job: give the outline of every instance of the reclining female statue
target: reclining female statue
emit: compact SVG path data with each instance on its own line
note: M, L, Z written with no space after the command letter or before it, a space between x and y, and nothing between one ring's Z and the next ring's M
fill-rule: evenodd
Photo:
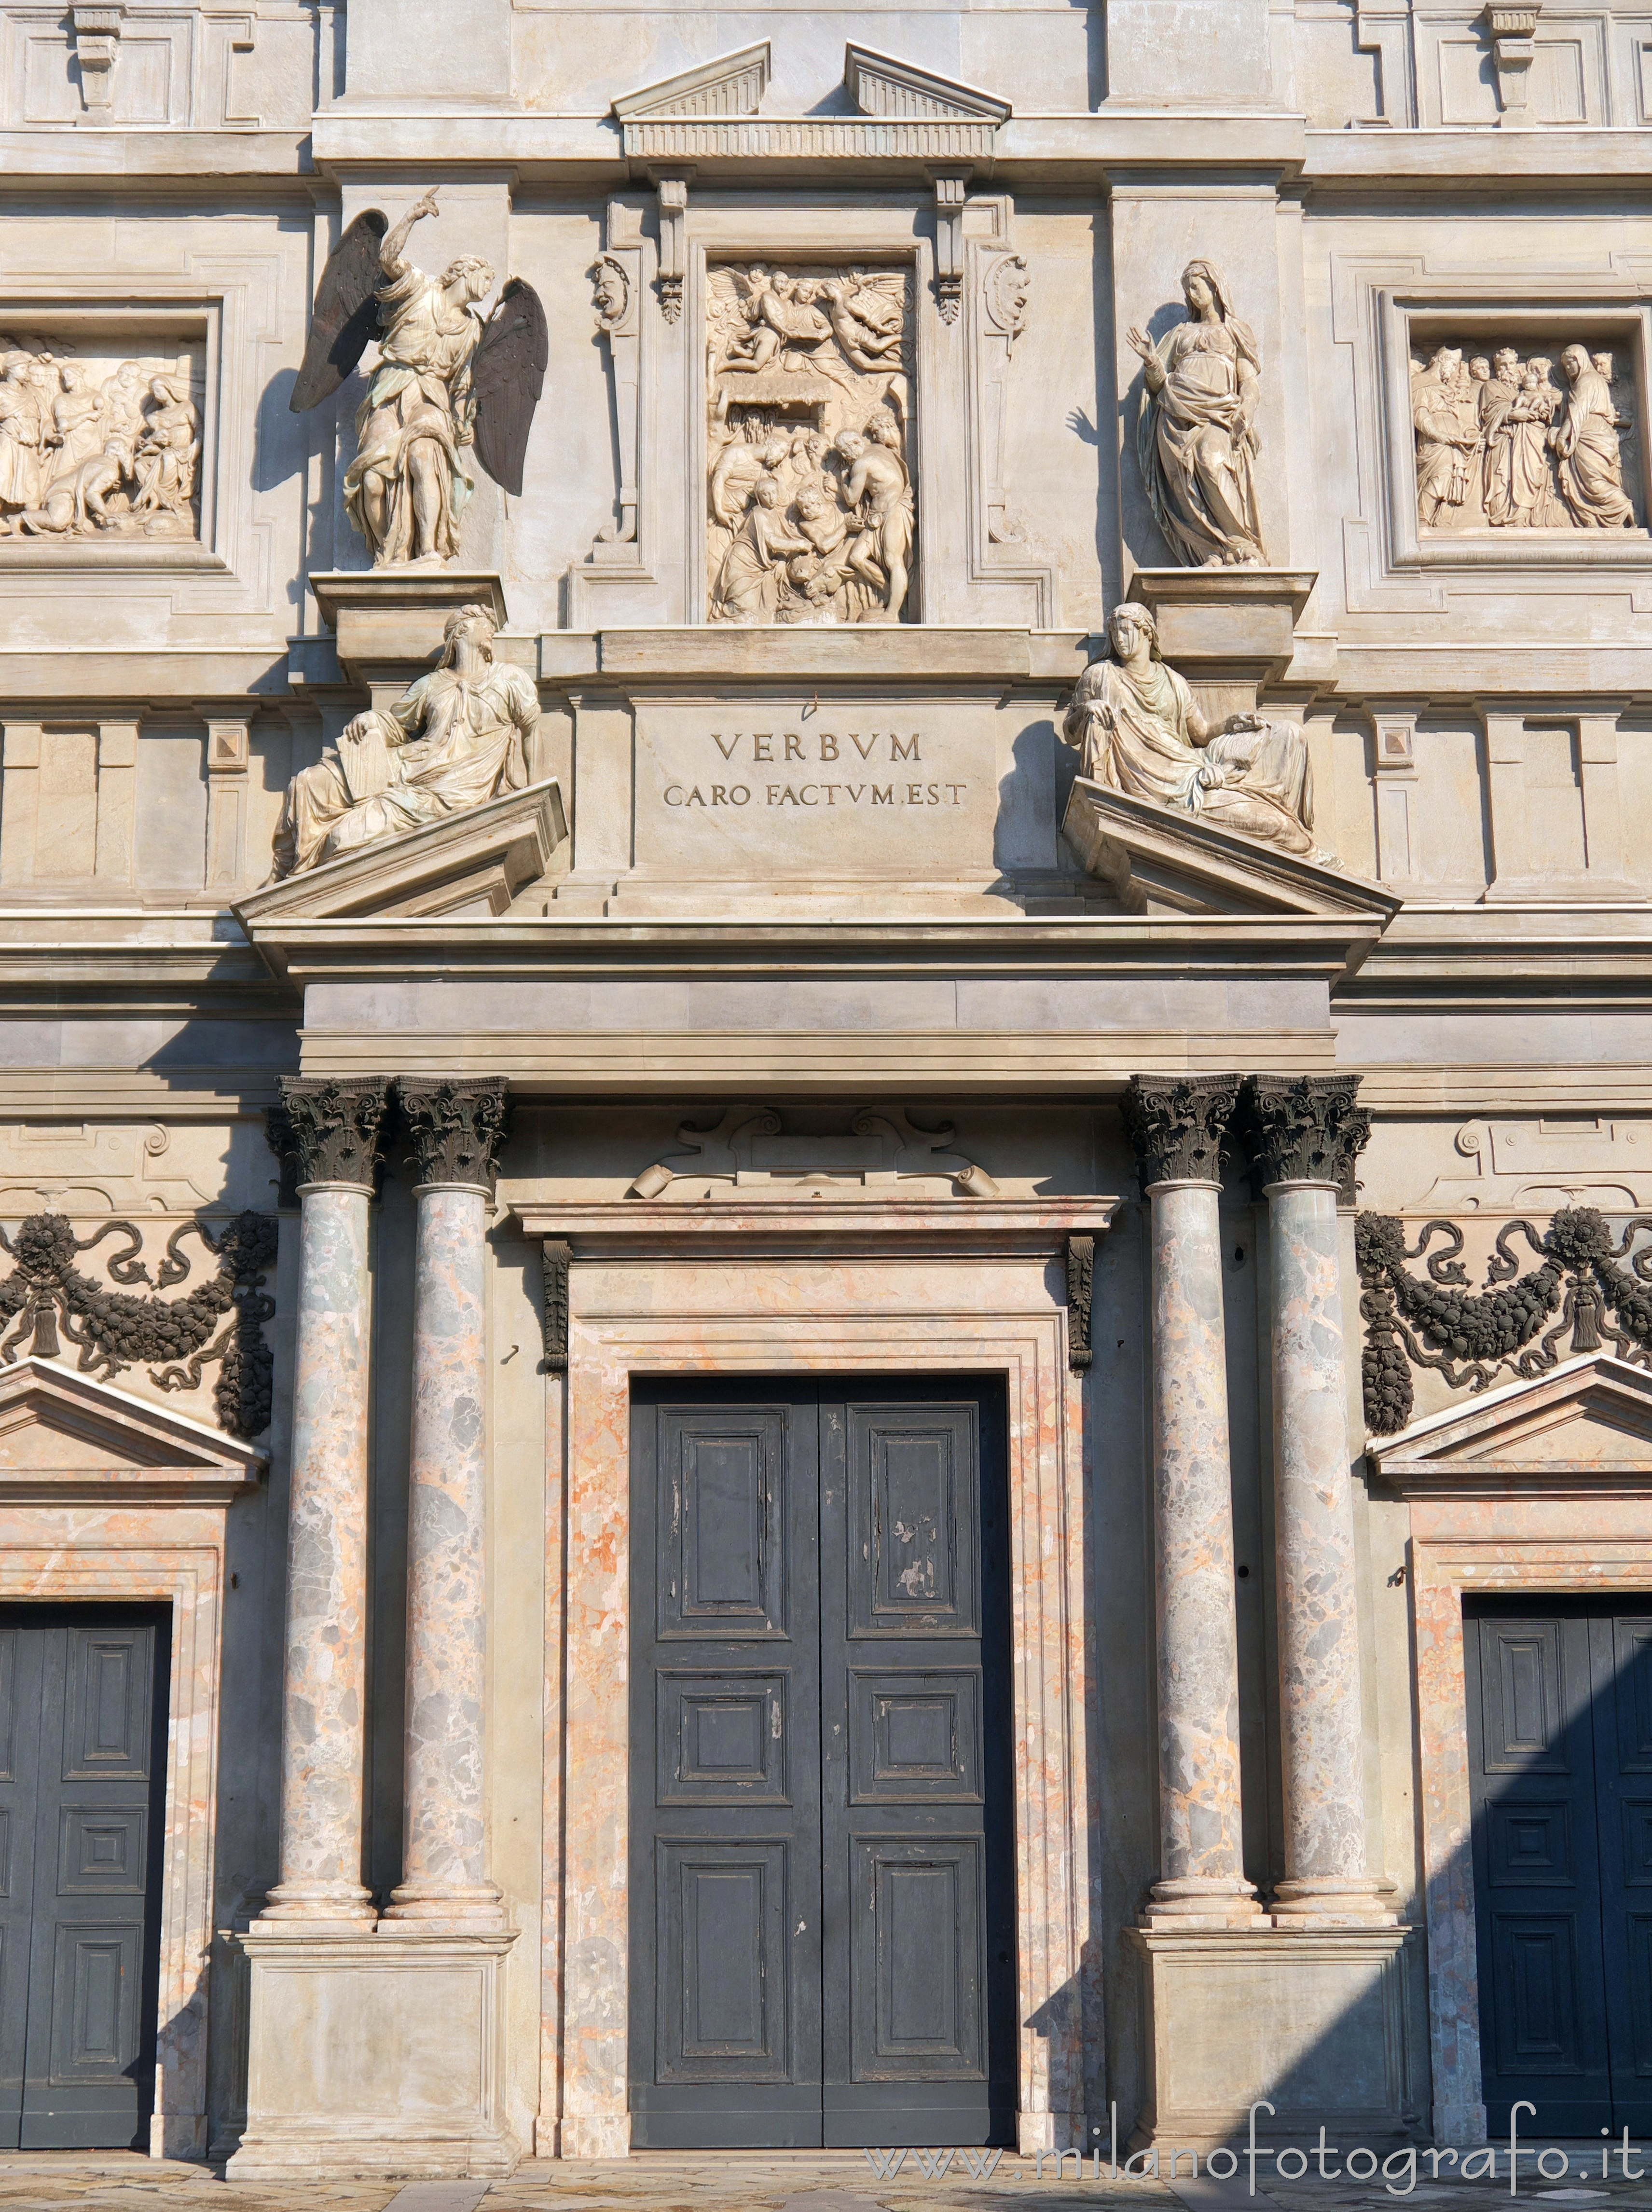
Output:
M1062 735L1081 755L1080 775L1139 799L1201 816L1230 830L1327 866L1340 866L1334 856L1318 848L1313 836L1312 777L1306 742L1300 726L1248 714L1234 714L1217 730L1200 715L1187 682L1160 659L1156 623L1146 608L1129 601L1114 607L1108 623L1109 654L1089 665L1076 688L1062 726Z
M484 803L504 792L523 788L528 781L527 747L538 722L537 689L525 671L492 659L493 619L485 608L472 604L459 609L445 623L443 655L437 667L416 680L387 714L371 710L353 719L340 733L337 749L299 773L289 784L275 838L272 882Z

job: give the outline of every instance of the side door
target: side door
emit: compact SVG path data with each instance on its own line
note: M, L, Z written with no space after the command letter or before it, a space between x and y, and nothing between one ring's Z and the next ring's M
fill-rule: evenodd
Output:
M630 2067L634 2142L641 2148L817 2147L820 2135L820 1996L817 1414L812 1401L784 1394L726 1401L650 1400L641 1387L633 1399L633 1468Z
M950 1397L872 1393L822 1407L822 1696L824 1927L824 2142L829 2147L992 2143L1014 2140L1014 1891L1011 1817L1007 1517L1001 1394L989 1386Z
M10 1680L2 1725L9 1735L0 1803L6 1832L5 1897L0 1903L0 2126L21 2149L145 2147L153 2097L167 1708L169 1614L166 1608L18 1607L0 1612L0 1638Z
M1537 2127L1546 2137L1594 2136L1614 2124L1605 2002L1590 1624L1579 1609L1569 1613L1489 1605L1466 1607L1465 1637L1484 2092L1491 2136L1506 2132L1510 2104L1522 2098L1537 2106Z

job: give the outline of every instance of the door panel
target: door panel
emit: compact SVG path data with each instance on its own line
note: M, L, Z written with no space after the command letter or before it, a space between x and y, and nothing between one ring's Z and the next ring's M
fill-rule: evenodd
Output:
M1606 1973L1605 1998L1612 2080L1612 2127L1643 2133L1652 2125L1652 1956L1647 1938L1652 1925L1652 1617L1600 1607L1588 1621L1595 1680L1595 1759L1599 1780L1600 1863Z
M639 2148L808 2147L819 2143L818 1541L816 1408L776 1398L756 1403L639 1398L633 1421L630 2070L634 2141Z
M153 2087L158 1958L169 1616L166 1607L13 1606L0 1614L0 2148L146 2148Z
M943 1397L901 1383L814 1389L744 1383L695 1390L639 1385L634 1401L631 2103L639 2147L972 2144L1012 2140L1014 2118L1014 1906L1010 1776L1007 1516L1001 1389L976 1383Z

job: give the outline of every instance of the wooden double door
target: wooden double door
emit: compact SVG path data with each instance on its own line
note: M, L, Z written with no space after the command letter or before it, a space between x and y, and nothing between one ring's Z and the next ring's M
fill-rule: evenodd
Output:
M1652 1599L1470 1601L1464 1610L1484 2095L1493 2139L1507 2132L1510 2105L1523 2099L1538 2109L1521 2118L1521 2134L1541 2138L1652 2133Z
M973 2145L1013 2141L1016 2036L1007 1497L1002 1387L927 1381L638 1387L634 1395L630 1863L630 2065L634 2142L645 2148Z
M154 2083L167 1700L169 1609L164 1607L0 1606L0 2148L148 2148Z

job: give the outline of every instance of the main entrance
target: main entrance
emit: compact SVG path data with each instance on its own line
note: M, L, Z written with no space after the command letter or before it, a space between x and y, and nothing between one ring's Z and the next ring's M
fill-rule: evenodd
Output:
M169 1607L16 1605L0 1607L0 2148L146 2148L153 2098L167 1702Z
M1538 2109L1522 2118L1521 2133L1553 2138L1652 2130L1652 1605L1608 1600L1467 1601L1464 1611L1484 2091L1491 2136L1506 2130L1511 2103L1525 2099Z
M633 1392L629 2044L633 2141L641 2148L923 2146L1012 2142L1016 2043L1008 1540L1004 1395L999 1384L912 1382L638 1383Z

